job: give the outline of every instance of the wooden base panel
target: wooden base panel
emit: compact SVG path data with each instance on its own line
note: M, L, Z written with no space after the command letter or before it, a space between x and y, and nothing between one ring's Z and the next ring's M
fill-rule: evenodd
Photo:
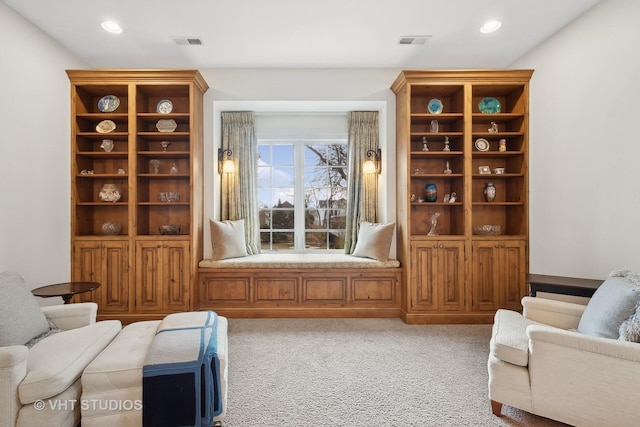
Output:
M437 313L421 313L417 314L413 313L409 314L402 311L402 319L405 323L414 325L431 324L493 324L495 313L453 313L449 314Z

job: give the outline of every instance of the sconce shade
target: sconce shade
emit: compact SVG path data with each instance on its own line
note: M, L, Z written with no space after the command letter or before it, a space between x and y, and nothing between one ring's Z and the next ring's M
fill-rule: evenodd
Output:
M376 173L380 173L381 167L381 148L376 150L368 150L366 154L368 159L364 162L363 169L363 173L367 174Z
M220 173L235 173L235 166L233 160L231 159L232 151L229 149L225 149L219 148L218 153L218 159L219 163L218 168ZM226 159L225 157L226 154Z
M222 165L222 173L234 173L235 171L235 166L232 160L228 159L225 159Z
M364 162L363 169L363 173L367 174L376 173L376 166L373 160L367 160Z

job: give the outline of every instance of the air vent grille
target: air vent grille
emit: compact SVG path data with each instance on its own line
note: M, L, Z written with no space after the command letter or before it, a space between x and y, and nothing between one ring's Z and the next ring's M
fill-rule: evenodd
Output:
M402 36L400 37L399 44L406 45L420 45L428 43L428 42L432 36L430 35L418 35L414 36Z
M177 37L173 38L173 40L176 45L189 45L194 46L201 45L203 44L202 40L198 37Z

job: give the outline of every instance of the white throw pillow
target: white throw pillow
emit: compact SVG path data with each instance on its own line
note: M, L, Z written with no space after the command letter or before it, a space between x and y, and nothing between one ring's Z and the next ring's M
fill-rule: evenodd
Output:
M370 258L385 262L388 260L395 224L396 223L382 224L361 221L356 246L352 255L358 257L363 257Z
M596 291L589 301L577 328L578 332L588 335L615 339L619 339L619 330L621 325L634 314L636 308L640 302L640 287L636 284L624 277L609 277L605 281Z
M27 287L23 277L16 272L1 272L0 279L0 346L23 345L38 336L49 331L49 324L44 314L41 310L34 296Z
M230 258L244 257L248 255L246 248L245 235L244 219L232 221L230 220L220 221L210 220L211 235L213 252L212 257L213 260L220 260Z
M635 313L628 319L624 321L621 325L619 329L619 340L621 340L640 343L640 304L636 309Z

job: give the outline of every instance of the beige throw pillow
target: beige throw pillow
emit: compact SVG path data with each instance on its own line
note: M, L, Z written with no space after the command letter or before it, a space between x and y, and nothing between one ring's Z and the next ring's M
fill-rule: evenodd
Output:
M248 255L246 250L245 235L244 219L232 221L231 220L221 221L210 220L211 235L213 252L212 260L220 260L230 258L244 257Z
M383 262L388 260L395 224L396 223L383 224L373 223L362 221L360 225L356 247L352 255L358 257L365 257L375 259Z

